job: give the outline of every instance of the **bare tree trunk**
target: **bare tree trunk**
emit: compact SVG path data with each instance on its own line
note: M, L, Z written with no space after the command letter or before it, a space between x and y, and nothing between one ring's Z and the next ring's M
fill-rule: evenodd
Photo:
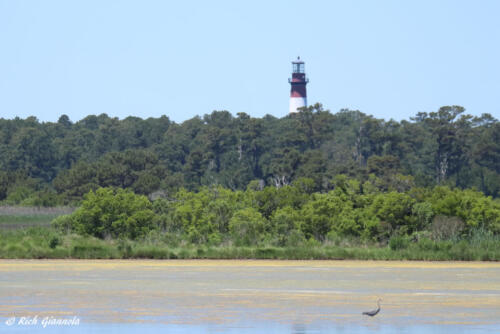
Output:
M243 153L242 148L241 139L240 137L238 148L238 152L239 156L238 161L241 161L242 157L242 151Z
M283 176L273 176L272 180L273 180L274 183L276 188L280 188L284 186L289 185L289 181L287 179L285 175L281 175Z

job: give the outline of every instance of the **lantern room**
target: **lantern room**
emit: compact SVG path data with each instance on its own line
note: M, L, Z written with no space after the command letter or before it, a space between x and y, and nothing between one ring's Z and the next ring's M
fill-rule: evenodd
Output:
M301 73L305 74L305 69L304 62L300 60L300 57L297 57L297 60L293 61L292 62L292 73Z

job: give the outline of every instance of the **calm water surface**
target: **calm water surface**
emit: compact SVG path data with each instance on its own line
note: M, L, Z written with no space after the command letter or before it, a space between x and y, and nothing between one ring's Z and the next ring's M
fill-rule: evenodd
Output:
M0 260L0 333L158 333L375 333L500 333L500 263L459 263L340 261L257 261L171 260L167 261L75 260ZM378 297L383 299L381 312L374 318L363 317L360 312L375 308ZM50 321L77 319L78 323L59 325Z

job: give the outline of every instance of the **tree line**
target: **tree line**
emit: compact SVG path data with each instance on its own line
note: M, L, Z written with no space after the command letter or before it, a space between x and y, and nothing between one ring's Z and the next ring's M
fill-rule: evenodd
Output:
M24 119L0 120L0 201L11 204L38 205L70 204L81 201L84 194L102 187L114 187L130 189L137 194L170 198L180 190L195 191L209 187L221 186L234 191L245 190L252 186L260 190L270 187L278 189L289 186L298 180L308 177L307 192L327 194L336 188L334 181L339 174L385 192L405 193L413 188L443 186L462 189L473 188L489 196L498 197L500 190L500 122L487 113L477 117L467 115L461 106L445 106L434 112L422 112L408 120L399 121L378 119L358 111L348 110L332 113L317 104L282 118L267 115L261 118L254 118L242 112L234 116L226 111L215 111L202 117L196 117L178 124L165 117L143 119L131 116L122 120L105 115L92 115L73 123L65 114L56 122L39 122L34 116Z

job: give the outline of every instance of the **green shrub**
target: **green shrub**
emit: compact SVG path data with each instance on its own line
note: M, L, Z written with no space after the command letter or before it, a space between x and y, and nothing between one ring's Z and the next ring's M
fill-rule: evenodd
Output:
M52 249L56 248L57 246L61 244L61 241L59 237L55 236L51 238L49 242L49 247Z
M404 236L394 236L390 239L389 244L389 246L391 250L399 250L408 248L409 244L409 240L408 237Z
M288 234L286 238L285 245L288 247L298 247L303 245L306 241L304 234L301 231L297 230L291 230Z
M419 203L413 204L412 213L415 217L418 230L419 229L424 229L428 227L431 222L434 215L431 204L427 202L423 202Z
M243 246L256 245L264 236L265 220L257 210L252 208L247 208L238 211L234 214L229 223L229 231L236 245Z
M393 231L404 229L409 232L413 232L417 228L415 216L412 214L412 210L415 200L407 194L394 192L387 193L380 193L375 196L370 208L373 215L382 221L389 223Z
M95 192L91 191L86 195L81 207L76 210L71 216L70 223L73 229L80 234L91 235L102 239L106 237L124 237L132 239L145 235L149 231L154 228L153 219L155 215L152 209L152 205L145 195L137 195L130 191L122 189L102 188L98 188ZM61 225L65 222L62 218Z
M56 229L63 232L67 233L71 231L73 227L73 224L72 215L61 215L52 220L51 225Z

